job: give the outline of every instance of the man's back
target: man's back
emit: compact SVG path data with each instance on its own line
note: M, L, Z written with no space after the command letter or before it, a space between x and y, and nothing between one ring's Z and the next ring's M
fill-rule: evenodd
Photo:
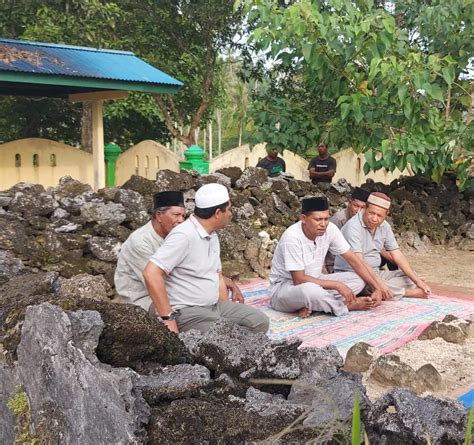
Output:
M116 290L119 295L124 298L130 299L130 302L141 306L147 310L152 300L148 296L143 276L143 271L150 258L163 242L163 238L158 235L154 229L151 221L146 224L132 233L122 246L118 258L114 279Z
M186 306L204 306L217 303L219 293L219 273L221 269L219 240L216 233L208 234L193 215L183 223L172 230L162 245L149 260L166 272L165 282L170 303L176 310Z

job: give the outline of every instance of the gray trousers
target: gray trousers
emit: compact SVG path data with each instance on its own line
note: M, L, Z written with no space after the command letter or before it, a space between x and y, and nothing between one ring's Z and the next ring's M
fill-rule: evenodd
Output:
M325 289L317 284L309 282L295 285L289 280L280 284L278 288L272 292L271 307L277 311L286 312L295 312L305 307L312 311L331 313L337 316L344 315L348 310L344 299L337 291ZM342 282L352 290L355 296L364 288L365 284L363 280L354 272L338 272L317 277L322 280Z
M264 313L254 308L247 305L228 301L224 302L219 301L217 304L209 306L196 306L181 308L176 319L179 330L183 332L193 329L197 329L203 333L207 331L214 323L221 319L226 319L231 322L247 328L254 332L260 332L267 333L269 326L269 319Z
M412 288L416 287L412 280L405 275L401 270L397 270L391 271L374 269L374 271L384 282L387 285L394 295L393 299L398 300L402 298L405 294L405 290L408 288Z

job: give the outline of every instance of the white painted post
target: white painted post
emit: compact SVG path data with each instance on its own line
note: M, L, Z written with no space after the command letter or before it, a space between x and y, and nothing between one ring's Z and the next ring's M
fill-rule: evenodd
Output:
M94 100L92 103L92 140L93 158L94 180L94 189L96 190L105 187L105 172L104 149L103 113L103 100Z

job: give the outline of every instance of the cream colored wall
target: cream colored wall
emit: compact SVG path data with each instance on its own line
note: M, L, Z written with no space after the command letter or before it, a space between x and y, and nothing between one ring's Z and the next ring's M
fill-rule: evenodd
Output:
M333 155L337 162L337 166L336 173L333 179L335 181L341 178L345 178L352 186L359 186L364 183L370 178L376 182L380 182L388 184L403 174L397 169L393 172L389 172L383 169L365 175L363 171L363 166L365 162L364 155L362 154L357 154L350 148L341 151ZM411 175L410 171L407 168L403 173L406 177Z
M267 156L265 144L258 144L251 150L249 144L244 145L228 151L214 158L210 163L210 172L213 172L219 169L234 166L239 167L243 170L249 166L256 166L259 160ZM307 167L308 163L305 159L285 149L282 156L285 161L287 173L291 173L296 179L304 180L308 179Z
M179 162L180 158L174 153L161 144L151 140L145 140L129 149L120 155L117 161L116 168L116 184L121 185L127 181L132 175L136 174L151 180L155 180L157 171L161 169L168 169L174 171L179 171Z
M377 182L388 183L402 175L398 169L391 173L384 170L380 170L376 172L371 172L366 176L363 171L364 157L362 154L357 154L351 149L345 149L333 155L337 162L337 168L334 181L344 177L352 186L358 186L364 183L369 178ZM248 166L255 166L259 160L267 155L264 143L257 145L251 150L248 144L228 151L217 157L211 161L210 170L212 172L224 167L236 166L242 169ZM302 157L285 149L282 156L286 164L286 171L292 174L296 179L305 180L309 180L307 169L308 161ZM410 175L409 171L405 170L404 175Z
M0 145L0 190L5 190L20 182L37 183L46 187L56 186L62 176L68 175L84 183L93 184L93 165L92 154L61 143L45 139L32 138L14 141ZM116 167L116 184L121 185L129 179L131 175L136 174L154 180L159 169L168 169L179 172L179 157L162 145L147 139L119 155ZM334 154L338 164L335 179L346 178L352 186L360 185L370 178L378 182L389 183L402 174L397 170L391 173L382 170L363 175L364 156L355 154L350 148ZM251 149L246 145L230 150L215 158L210 163L210 171L213 172L221 168L235 166L244 169L249 166L255 166L260 159L266 156L265 144L260 144ZM283 156L287 166L287 172L292 174L296 179L308 180L307 160L285 149ZM15 167L15 154L21 155L21 167ZM33 166L33 155L38 155L39 166ZM52 154L56 156L56 166L49 165ZM410 175L407 169L403 174Z
M85 183L93 184L92 155L79 149L51 140L34 138L13 141L0 145L0 190L5 190L20 182L34 183L41 184L45 187L56 186L62 176L69 175L78 180ZM15 157L18 153L21 157L21 167L15 167ZM50 159L53 154L56 159L56 166L51 165ZM36 154L38 158L38 166L33 166L33 158Z

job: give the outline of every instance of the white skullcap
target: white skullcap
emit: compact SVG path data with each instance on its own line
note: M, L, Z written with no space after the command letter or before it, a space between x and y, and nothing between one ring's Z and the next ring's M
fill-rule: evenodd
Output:
M214 207L225 203L230 200L227 188L223 185L215 183L211 183L202 186L198 190L195 195L195 206L202 209Z

